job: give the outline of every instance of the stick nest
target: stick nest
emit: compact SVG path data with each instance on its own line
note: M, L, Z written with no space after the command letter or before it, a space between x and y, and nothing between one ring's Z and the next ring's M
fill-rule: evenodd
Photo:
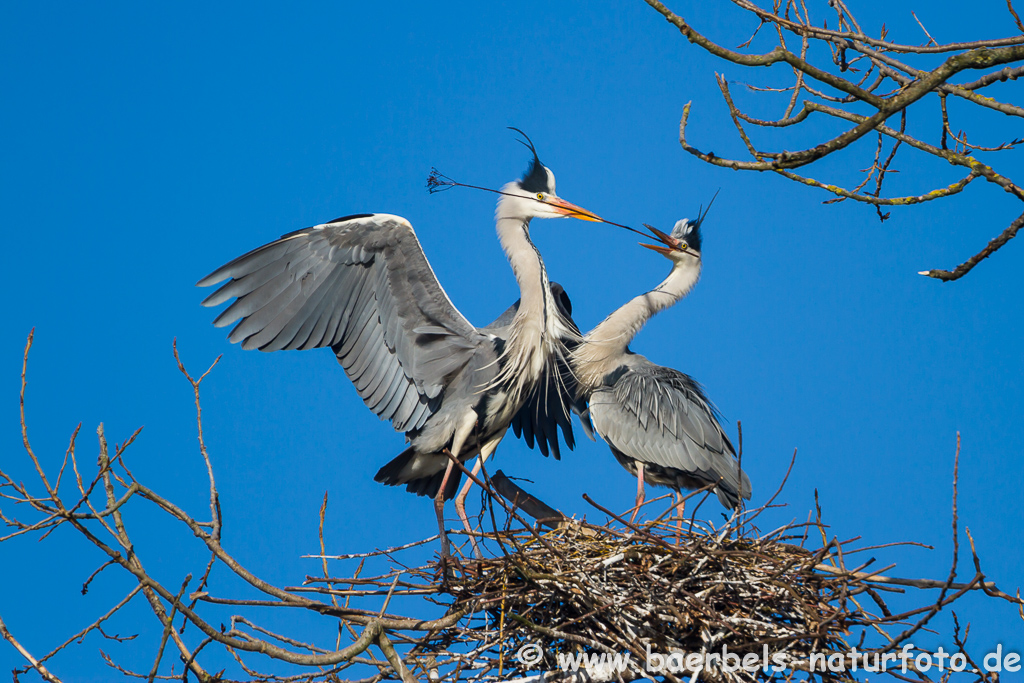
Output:
M680 531L659 522L621 531L611 527L569 523L542 536L527 528L484 535L502 548L503 555L467 565L450 580L446 591L456 599L453 607L484 617L452 630L436 645L448 650L456 641L484 643L498 639L502 668L527 673L515 656L525 645L537 645L544 658L534 669L559 670L559 655L573 657L577 652L617 654L628 653L639 674L648 661L648 653L721 653L723 649L740 657L753 652L760 662L766 644L771 654L779 653L787 669L806 669L811 652L826 653L848 649L841 638L853 625L866 623L845 607L851 580L816 569L822 554L770 538L740 537L733 528L685 527ZM749 673L704 669L707 680L751 680Z
M0 467L0 498L18 506L19 517L0 509L0 522L8 529L0 544L33 535L67 552L82 552L52 532L60 525L92 544L98 567L83 583L83 594L99 575L111 586L116 572L127 594L96 619L37 658L0 619L0 635L26 662L14 675L34 670L47 682L61 683L56 669L79 658L67 651L87 638L104 638L99 657L125 677L155 680L194 678L203 683L234 680L289 683L416 681L489 683L527 677L519 683L577 683L650 678L671 683L697 679L719 683L789 680L838 681L864 680L864 657L908 655L912 663L929 652L910 639L955 644L949 665L959 658L961 675L887 668L884 672L899 680L998 682L998 674L984 671L966 645L969 625L931 619L969 593L1003 601L1024 621L1024 600L1001 591L986 577L967 528L973 570L957 582L961 549L957 502L959 439L953 469L952 556L946 580L899 578L888 573L896 564L875 569L873 556L848 569L847 561L858 553L912 542L863 547L830 536L818 506L813 520L763 533L756 526L781 490L758 509L737 512L722 528L695 520L701 506L695 504L690 521L631 524L584 496L608 521L600 525L570 519L521 490L499 471L476 482L482 487L490 532L472 534L491 550L490 557L470 560L465 543L442 568L432 559L435 536L393 548L330 556L323 537L327 508L326 493L319 511L319 552L301 585L275 585L247 569L222 541L224 524L212 461L203 438L199 385L211 370L194 379L174 351L179 368L194 390L200 455L208 473L209 517L193 515L134 477L125 458L139 431L111 449L101 424L97 431L99 453L94 471L76 456L77 428L64 455L41 457L31 447L22 404L21 424L26 456L38 478L32 489ZM158 547L129 535L152 530L153 509L196 544L189 559L194 568L178 584L148 573L145 567L162 566ZM135 627L140 611L122 609L144 598L163 635L154 641L117 633ZM290 624L281 611L316 618L316 634L295 626L290 633L271 630L268 624ZM121 665L151 647L149 673ZM890 609L881 595L903 592L901 614ZM24 398L30 335L22 368L22 402ZM843 670L843 665L860 665L860 674Z

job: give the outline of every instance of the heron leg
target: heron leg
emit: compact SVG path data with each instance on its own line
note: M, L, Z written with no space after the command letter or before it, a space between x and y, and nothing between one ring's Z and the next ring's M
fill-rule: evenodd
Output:
M468 478L455 500L456 510L469 536L475 557L479 559L484 558L474 535L474 529L470 523L468 516L465 510L465 502L473 483L472 478ZM481 447L481 452L472 470L472 476L477 476L481 470L484 462L496 449L501 438L500 436Z
M636 462L637 478L637 493L636 502L633 513L630 519L630 523L633 524L645 500L644 473L644 466L642 462L638 461Z
M434 506L437 517L440 537L442 545L442 562L445 562L450 555L450 550L449 543L445 528L444 517L444 495L449 479L454 468L454 460L449 460L448 464L439 489L434 498Z
M675 491L676 503L677 525L676 544L677 546L681 545L682 529L683 519L685 511L685 502L680 491Z
M463 417L453 436L452 447L448 452L453 456L449 461L439 489L434 499L434 503L442 546L441 561L443 565L451 555L449 542L445 528L444 517L444 497L449 479L455 467L455 461L458 457L463 445L474 427L476 426L477 418L475 411L469 410Z

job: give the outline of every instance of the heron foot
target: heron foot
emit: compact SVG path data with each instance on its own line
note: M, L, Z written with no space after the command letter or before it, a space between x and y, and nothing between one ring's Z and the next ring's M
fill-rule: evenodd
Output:
M467 576L467 571L458 558L454 555L441 555L437 562L433 578L444 588L450 587L451 583L455 578L455 571L458 570L463 576Z

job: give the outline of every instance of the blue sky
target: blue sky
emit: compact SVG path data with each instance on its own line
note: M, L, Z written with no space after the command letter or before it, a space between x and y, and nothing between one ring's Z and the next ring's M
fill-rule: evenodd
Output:
M432 165L464 182L496 187L521 174L529 158L505 126L522 127L557 176L559 195L619 222L669 227L721 191L705 225L704 276L692 295L644 329L633 349L702 380L735 435L735 420L744 421L744 461L759 504L775 491L795 447L800 449L793 474L765 528L806 517L816 488L836 536L863 536L865 545L915 539L937 549L880 551L878 565L899 562L898 574L942 578L948 572L951 481L956 432L962 432L960 519L972 531L987 574L1011 593L1022 582L1022 401L1021 244L1011 243L964 279L946 286L915 274L925 268L953 266L978 250L1021 212L1019 203L980 180L957 198L894 212L884 225L862 204L821 205L828 196L775 177L709 168L679 148L678 124L683 105L693 100L690 134L695 145L723 156L744 154L715 85L714 71L725 72L739 105L757 116L781 115L785 97L747 92L741 83L785 83L785 71L745 70L708 58L642 2L522 3L323 3L285 9L261 3L227 5L7 4L0 25L5 142L0 184L6 227L2 271L8 310L0 347L0 443L4 468L30 482L17 424L17 395L25 335L36 327L28 396L30 436L48 467L56 468L77 422L82 461L93 462L98 422L115 442L146 425L127 459L138 477L200 515L205 508L205 473L196 448L190 390L171 359L172 338L193 372L225 355L203 387L207 435L227 520L226 544L255 574L292 585L318 569L300 555L316 551L316 514L325 489L331 496L326 537L332 552L352 552L409 542L436 529L431 502L372 482L376 469L403 449L402 438L365 409L329 351L260 354L229 345L193 284L218 265L283 233L352 212L388 212L408 217L449 296L473 323L486 325L519 295L493 231L493 195L461 190L428 196L424 182ZM102 558L64 530L41 544L27 538L0 547L0 591L0 616L37 656L96 617L129 590L124 578L103 574L86 597L77 589ZM532 231L553 278L566 286L582 329L664 277L668 263L613 227L567 220L536 222ZM585 442L555 463L510 438L500 447L495 467L536 482L526 487L566 513L598 517L580 496L585 492L615 510L628 508L636 485L601 443ZM1002 7L965 14L949 1L916 6L895 2L884 17L862 13L864 28L919 42L912 8L939 41L1012 34ZM151 568L172 586L206 561L196 545L138 502L134 535L149 546ZM97 647L148 670L157 623L141 609L132 613L146 647L89 641L54 667L79 681L107 678ZM979 648L998 642L1020 652L1020 629L1010 605L973 599L961 611ZM675 2L673 7L722 44L738 45L754 28L725 4ZM959 178L949 166L904 153L889 191L919 194ZM871 159L873 140L811 169L810 176L853 184ZM798 149L837 129L831 122L814 121L794 138L757 137L768 147ZM989 145L1021 132L996 116L978 118L970 138ZM911 115L910 129L934 142L939 131L934 103ZM980 156L1020 180L1020 152ZM0 644L0 671L21 665L12 648ZM991 93L1013 97L1018 85ZM770 35L753 46L771 50Z

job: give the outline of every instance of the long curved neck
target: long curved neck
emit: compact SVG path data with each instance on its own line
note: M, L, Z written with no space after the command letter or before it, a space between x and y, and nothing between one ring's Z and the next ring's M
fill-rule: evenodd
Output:
M500 242L511 265L521 293L521 303L508 331L501 370L497 381L509 389L509 406L518 406L540 376L550 357L557 352L557 314L551 296L547 274L540 253L529 237L530 217L524 217L522 211L517 211L518 201L506 201L499 202L496 214L496 227Z
M499 240L512 268L515 277L520 289L521 303L515 319L529 320L537 323L539 331L543 329L546 317L551 305L546 269L539 252L529 237L529 218L505 217L498 214L496 221Z
M698 258L685 258L676 262L671 272L657 287L632 299L612 313L584 337L584 341L574 353L573 364L582 384L592 389L597 387L604 376L614 368L632 340L648 320L661 311L672 306L689 293L698 281L702 265Z

